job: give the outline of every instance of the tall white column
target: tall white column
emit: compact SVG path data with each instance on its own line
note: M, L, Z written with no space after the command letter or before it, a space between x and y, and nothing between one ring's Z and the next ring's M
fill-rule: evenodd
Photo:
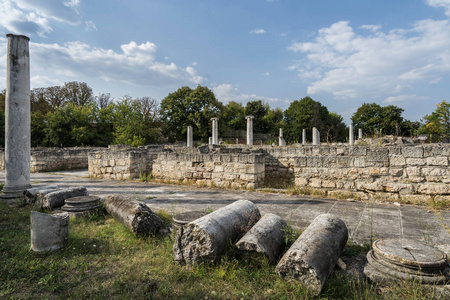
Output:
M3 189L3 193L0 198L6 199L14 199L18 197L23 197L23 190L30 188L30 151L31 147L30 108L30 79L29 56L29 38L22 35L7 34L6 90L5 109L5 185Z
M315 128L317 127L313 127L312 133L313 137L313 145L320 145L320 132Z
M213 145L217 145L219 144L218 139L218 122L219 118L215 117L213 118L211 118L212 124L212 143Z
M247 145L253 145L253 118L255 117L250 115L245 117L247 120Z
M192 126L187 126L187 147L189 148L193 148L193 130Z
M362 128L359 128L358 131L358 139L363 139L363 133Z
M302 145L306 145L306 129L303 129L302 132Z
M279 128L279 146L286 146L286 143L283 137L283 129L281 128Z
M354 145L354 139L353 124L350 124L349 127L349 145Z

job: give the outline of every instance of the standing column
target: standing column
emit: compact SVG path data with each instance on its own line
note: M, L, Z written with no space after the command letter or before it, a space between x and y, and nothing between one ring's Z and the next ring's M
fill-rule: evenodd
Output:
M286 146L286 143L283 137L283 129L281 128L279 128L279 146Z
M359 141L361 139L363 139L363 133L362 128L359 128L358 131L358 137Z
M253 120L254 116L250 115L245 117L247 120L247 145L253 145Z
M302 145L306 145L306 129L303 129L302 132Z
M219 144L218 139L218 122L219 118L215 117L213 118L211 118L212 124L212 143L213 145L217 145Z
M31 144L30 111L30 80L29 57L29 38L25 36L19 35L7 34L6 90L5 111L5 183L1 197L4 199L15 199L19 197L23 197L23 190L30 188L30 152Z
M351 147L354 143L354 139L353 124L350 124L349 127L349 144Z
M189 148L193 148L193 130L192 126L188 126L187 129L187 147Z
M319 145L320 143L320 134L318 130L317 131L316 127L313 127L312 133L313 137L313 145Z

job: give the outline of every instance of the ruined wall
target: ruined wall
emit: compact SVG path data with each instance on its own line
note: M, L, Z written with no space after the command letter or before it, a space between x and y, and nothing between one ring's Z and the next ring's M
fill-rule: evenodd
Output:
M224 187L222 188L251 189L261 187L264 182L265 171L264 154L226 154L222 153L212 154L194 154L172 153L160 153L153 164L153 176L158 179L166 181L180 181L186 184L189 183L201 186Z
M153 167L153 161L157 158L157 154L163 151L164 146L153 146L151 145L143 147L135 148L125 145L114 145L106 149L90 153L89 158L89 163L88 168L89 172L89 176L98 178L115 179L120 180L125 179L138 178L140 174L151 174Z
M31 172L51 171L61 170L78 169L88 168L88 156L89 152L96 151L103 148L87 147L74 147L72 148L31 148L30 169ZM3 147L0 151L0 169L4 170L5 165L4 156L5 153Z

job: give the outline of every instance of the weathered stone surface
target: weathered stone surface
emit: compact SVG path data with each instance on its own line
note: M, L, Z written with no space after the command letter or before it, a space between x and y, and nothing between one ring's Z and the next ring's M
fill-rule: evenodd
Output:
M234 242L250 229L260 218L260 213L256 205L247 200L239 200L225 207L219 209L208 215L198 219L184 226L177 232L173 249L176 262L181 263L192 264L204 261L213 261L217 260L226 248L229 242Z
M30 204L34 204L37 200L37 193L40 192L42 196L42 194L47 194L49 193L60 189L61 188L56 185L46 185L48 186L44 186L36 187L24 190L24 196L26 203Z
M283 277L288 277L297 280L305 285L314 295L319 295L328 277L331 273L347 242L348 236L348 231L344 222L333 215L329 214L323 214L316 217L313 221L281 259L276 268L276 272Z
M149 236L150 234L154 234L163 226L163 222L159 216L153 213L151 209L141 202L122 195L111 195L106 198L105 203L105 210L118 221L127 227L131 232L137 236Z
M69 214L67 213L47 214L34 211L30 211L31 231L31 250L38 253L43 253L60 249L66 245L69 232Z
M89 196L87 189L84 187L69 187L71 188L57 190L48 192L50 190L41 190L36 193L36 204L40 207L47 209L53 210L60 207L64 205L66 199L79 196Z
M412 157L419 158L424 156L424 151L423 147L419 146L420 147L403 147L402 150L402 154L406 157Z
M249 257L255 253L259 253L267 256L272 263L274 263L281 253L286 245L285 240L285 231L289 230L289 225L280 217L272 213L268 213L261 218L236 244L236 248L242 253L250 253Z

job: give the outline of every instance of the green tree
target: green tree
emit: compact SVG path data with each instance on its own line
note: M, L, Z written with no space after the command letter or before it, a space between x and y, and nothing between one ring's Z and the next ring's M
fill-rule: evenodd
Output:
M225 132L226 129L235 130L245 130L245 109L242 104L234 101L230 101L229 103L224 106L220 116L220 122L226 125L221 127Z
M160 137L160 124L157 119L157 104L155 100L148 97L133 99L129 96L125 96L116 104L110 104L108 107L113 110L114 143L121 144L128 144L134 147L143 145L157 141Z
M424 117L425 123L423 127L421 128L421 132L431 135L431 139L436 142L440 141L444 141L448 142L450 138L450 104L445 100L441 101L443 102L438 103L436 109L431 114Z
M319 102L315 101L309 97L305 97L300 100L293 101L288 108L284 112L284 121L286 125L284 131L285 139L289 141L300 141L302 138L302 130L306 128L307 140L312 140L311 132L313 127L316 127L321 133L321 139L324 139L324 134L329 130L329 124L327 123L329 114L328 109Z
M250 115L254 116L253 123L253 129L254 133L268 133L269 130L267 122L267 119L264 118L267 114L270 108L267 104L265 104L260 100L257 100L253 101L248 101L245 107L245 116L249 116Z
M363 103L352 116L351 120L356 128L361 128L365 134L372 135L385 135L387 134L402 135L406 126L405 121L402 116L401 116L404 110L394 105L389 105L383 107L375 103Z
M270 134L273 136L278 136L279 134L279 128L284 128L285 126L284 120L283 117L283 111L279 108L271 109L269 108L266 114L263 118L264 121L267 127L267 132L264 132Z
M54 112L48 113L46 117L47 125L44 131L46 136L45 141L47 146L60 147L68 147L88 145L95 145L96 132L93 125L95 118L93 105L78 106L68 102L65 106L57 108Z
M187 126L193 126L194 139L207 140L211 132L211 118L219 116L223 108L223 104L217 100L213 92L206 87L198 85L194 90L186 86L182 87L165 97L161 102L160 110L161 118L164 123L164 133L167 138L172 141L186 139L186 134Z

